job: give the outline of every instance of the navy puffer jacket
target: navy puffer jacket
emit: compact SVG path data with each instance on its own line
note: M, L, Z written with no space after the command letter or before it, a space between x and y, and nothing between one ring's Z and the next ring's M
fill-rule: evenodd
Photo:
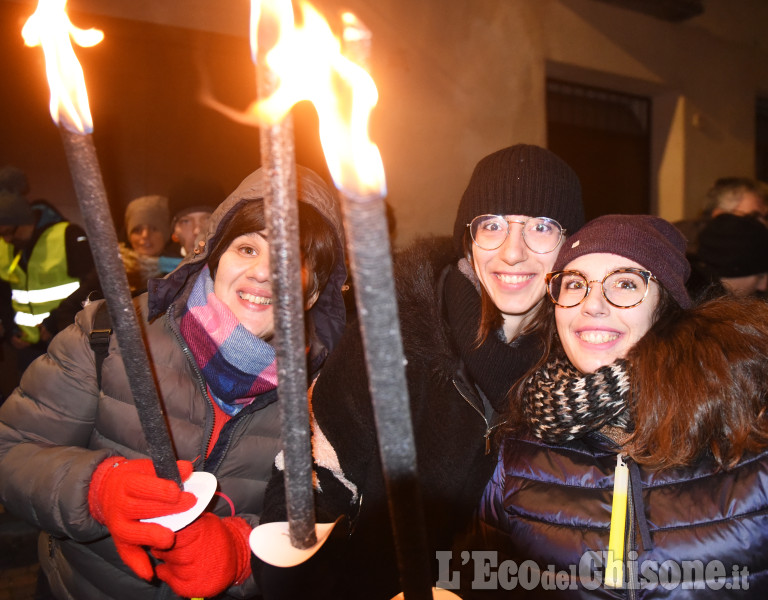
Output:
M638 548L636 560L626 560L625 588L613 589L603 585L603 551L608 549L614 479L617 457L615 445L602 434L596 433L563 445L550 445L533 438L511 437L505 440L496 469L482 499L479 522L471 540L464 547L476 551L491 550L499 553L488 555L475 554L461 573L461 585L466 598L495 596L488 590L495 589L498 597L565 598L637 598L645 600L660 598L764 598L768 589L768 452L745 458L733 469L717 472L712 461L704 458L693 468L651 471L630 462L630 485L641 493L630 494L627 524L627 549ZM475 572L483 557L500 565ZM645 526L651 539L642 539Z

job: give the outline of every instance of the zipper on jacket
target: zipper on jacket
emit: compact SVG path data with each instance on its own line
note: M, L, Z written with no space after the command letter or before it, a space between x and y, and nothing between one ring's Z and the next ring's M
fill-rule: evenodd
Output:
M165 317L168 325L178 342L183 353L191 365L196 376L198 385L200 389L202 396L209 405L212 415L215 411L212 401L209 397L205 380L186 342L179 331L173 318L174 307L172 304L166 312ZM201 451L200 457L202 466L205 467L208 448L212 440L214 424L212 419L209 426L206 427L205 443Z
M213 440L213 432L215 423L211 422L210 428L206 428L205 444L201 451L201 468L206 471L215 474L222 461L226 456L237 429L241 427L246 415L242 414L232 418L224 427L230 426L232 430L228 437L225 445L217 463L213 465L207 465L208 451ZM181 335L179 330L175 326L175 322L172 317L173 304L166 313L166 317L169 321L169 325L180 345L181 349L191 364L196 375L199 387L210 408L212 413L215 413L213 402L208 393L205 380L186 342Z
M496 428L503 423L500 423L491 427L485 415L465 393L460 388L455 378L452 378L453 385L460 395L481 417L485 425L485 431L484 435L485 441L485 455L490 454L491 447L490 446L490 436L495 428Z
M638 581L637 564L637 557L631 561L628 560L628 552L637 549L636 543L635 516L635 507L632 489L633 482L630 475L629 484L629 491L627 499L627 516L629 529L626 537L624 563L627 567L627 596L628 600L635 600L637 596L637 591L632 583Z
M245 413L242 411L231 418L222 428L214 446L218 445L223 433L228 426L230 429L226 436L226 442L219 452L214 452L214 449L211 450L211 456L218 455L218 459L214 464L206 465L206 471L209 467L212 473L216 472L226 457L233 440L237 432L237 429L241 427L246 418L253 413Z
M636 529L636 522L637 516L632 487L633 484L642 485L639 481L635 482L630 470L628 477L627 500L627 522L628 528L626 532L622 559L623 563L626 567L626 580L624 581L625 597L629 600L636 600L638 593L632 582L638 581L639 574L637 572L637 557L632 561L628 560L628 553L633 550L637 552ZM597 431L590 434L605 443L610 447L619 448L618 444L613 440L601 432ZM630 467L628 463L631 459L627 458L624 462Z

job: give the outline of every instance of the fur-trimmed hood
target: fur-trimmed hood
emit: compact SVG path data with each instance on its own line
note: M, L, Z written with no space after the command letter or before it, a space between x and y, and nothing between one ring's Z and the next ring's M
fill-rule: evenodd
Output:
M446 266L458 262L449 237L433 237L419 240L394 256L393 262L402 338L409 361L418 360L428 361L432 376L439 381L447 381L452 377L460 362L446 326L442 311L443 302L439 281Z

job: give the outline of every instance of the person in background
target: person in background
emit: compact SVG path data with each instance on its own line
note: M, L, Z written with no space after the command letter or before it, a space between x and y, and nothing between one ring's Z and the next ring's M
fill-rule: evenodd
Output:
M6 509L44 531L39 546L41 567L56 598L86 600L194 597L255 598L259 593L251 573L248 534L259 521L264 492L281 440L274 341L273 290L263 198L270 184L261 168L247 177L213 214L208 236L191 257L165 278L152 280L148 291L134 299L182 479L194 470L214 473L219 491L200 518L177 532L141 519L187 510L194 500L170 481L156 478L128 383L128 375L117 336L112 334L99 377L88 338L98 314L106 308L103 301L91 302L78 315L75 323L54 338L47 353L26 372L19 387L0 408L0 502ZM298 166L299 227L307 331L307 374L314 378L344 328L345 312L341 289L345 276L341 219L332 190L316 173Z
M739 216L732 214L722 214L712 219L704 228L699 236L699 246L697 254L689 258L699 281L720 283L726 291L737 296L764 295L768 287L768 228L763 221L753 216Z
M39 200L29 203L26 198L29 188L25 174L15 167L7 166L0 170L0 278L8 284L13 319L12 323L3 323L3 327L16 353L19 376L35 358L45 353L46 347L53 335L73 322L75 315L91 292L99 289L94 262L85 232L80 226L69 222L48 202Z
M210 206L206 205L196 205L182 208L174 214L171 224L172 233L171 238L179 247L179 253L181 257L186 257L193 253L196 243L206 232L211 215L214 209Z
M507 390L542 353L538 342L527 335L529 319L545 298L545 274L550 271L566 236L580 227L584 221L580 181L572 169L552 152L534 145L518 144L487 155L476 165L459 205L452 239L427 239L394 257L394 272L408 386L431 561L437 550L449 549L453 535L467 523L496 462L489 442L493 432L504 420ZM335 574L337 584L313 585L312 594L328 593L334 598L391 599L400 589L383 475L380 467L365 358L358 326L349 328L312 389L313 441L317 486L317 522L331 522L343 514L351 525L349 543L328 559L339 564L319 568L324 575ZM278 470L267 491L263 521L286 521L282 472ZM274 591L284 597L303 597L283 584Z
M699 218L679 221L673 224L683 233L688 242L687 253L693 255L697 254L699 234L712 218L722 214L732 214L740 216L753 216L764 220L768 214L768 184L747 177L724 177L716 180L708 192L706 206Z
M162 256L171 236L171 225L168 198L158 195L151 195L137 198L131 201L126 208L124 220L128 243L120 246L121 255L131 291L135 295L146 291L148 279L162 276L172 271L181 262L176 258Z
M758 299L723 296L693 306L685 286L689 271L683 236L668 221L648 215L606 215L588 223L568 241L547 279L550 302L537 314L534 326L547 351L510 392L513 418L505 424L497 468L482 498L475 534L460 549L495 553L496 564L527 564L533 585L516 587L515 598L721 598L763 598L768 575L768 417L765 407L768 383L768 305ZM468 572L462 580L462 597L508 597L513 593L498 585L482 592L472 589L474 577Z

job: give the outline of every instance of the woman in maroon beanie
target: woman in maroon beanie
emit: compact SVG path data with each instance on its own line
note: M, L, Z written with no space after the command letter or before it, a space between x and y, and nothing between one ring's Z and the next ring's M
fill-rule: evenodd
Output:
M567 242L547 280L550 302L537 314L535 327L548 352L510 392L514 418L508 421L497 467L483 497L474 534L461 549L476 551L460 576L465 598L494 590L505 597L610 598L763 598L768 580L768 424L765 403L768 386L768 305L756 299L717 298L692 307L685 286L690 269L685 257L685 240L669 222L648 215L609 215L592 220Z

